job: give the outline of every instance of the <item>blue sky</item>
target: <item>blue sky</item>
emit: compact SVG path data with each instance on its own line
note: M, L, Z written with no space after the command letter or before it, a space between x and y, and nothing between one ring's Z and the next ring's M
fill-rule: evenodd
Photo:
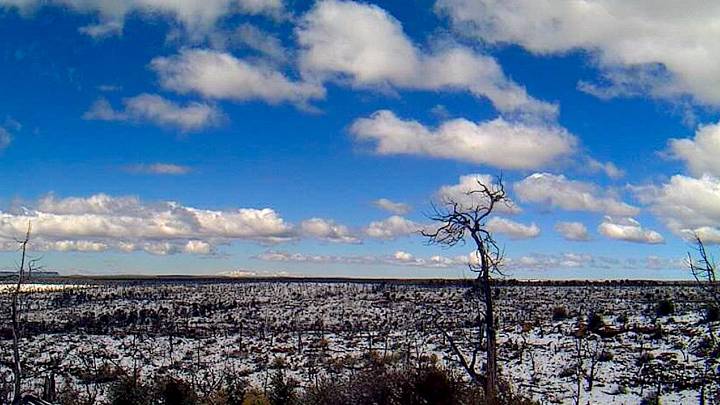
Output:
M720 242L720 163L715 163L720 152L720 48L714 41L720 8L700 2L681 7L640 1L623 4L601 0L585 2L511 0L506 2L450 0L407 2L290 2L279 0L148 1L0 0L0 244L3 267L13 267L15 240L29 220L34 225L34 248L48 269L85 274L144 273L220 273L393 277L462 277L469 246L446 249L427 245L414 231L426 227L430 202L466 188L476 176L501 174L519 212L504 212L490 225L507 250L507 273L518 278L688 278L682 262L694 232L711 244Z

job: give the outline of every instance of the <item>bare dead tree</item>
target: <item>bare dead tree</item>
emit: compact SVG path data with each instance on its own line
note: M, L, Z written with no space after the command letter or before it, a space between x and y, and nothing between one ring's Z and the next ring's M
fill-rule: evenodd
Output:
M20 316L19 301L25 276L26 261L28 261L27 254L27 249L30 241L31 225L29 222L24 239L18 241L21 258L18 270L16 285L11 294L11 311L12 343L13 361L11 367L14 379L13 394L13 404L20 404L22 393L22 379L23 371L21 361L20 345L21 333Z
M688 256L687 262L692 275L698 284L708 295L711 301L709 310L714 307L714 310L720 310L720 284L717 277L718 274L717 265L714 259L706 249L703 241L697 233L694 237L697 253L700 257L696 260L690 252ZM708 322L707 327L707 342L708 346L705 358L705 371L702 377L700 395L700 404L706 403L706 385L710 382L717 382L716 365L712 359L720 356L720 343L713 326L713 322Z
M494 210L500 203L510 207L511 202L507 197L501 177L497 177L496 184L485 184L479 179L475 188L466 192L467 201L457 201L447 197L440 206L433 204L433 213L428 217L439 225L436 229L422 231L423 236L428 237L428 243L446 246L453 246L466 243L468 236L474 244L477 263L470 261L469 269L477 274L472 290L484 304L477 315L477 323L481 322L485 332L486 364L486 373L484 378L479 378L474 369L478 349L473 350L472 360L468 361L454 342L452 336L444 331L445 336L465 369L474 380L484 384L486 397L489 403L497 402L498 388L497 339L494 312L494 299L491 287L491 280L494 274L501 274L500 269L504 254L488 229L487 222Z
M699 258L695 260L692 254L688 252L688 263L691 273L700 286L704 288L713 300L716 307L720 307L720 285L717 278L717 266L714 260L707 251L703 242L699 235L695 234L694 238Z
M586 341L586 354L590 361L589 368L584 376L587 384L586 391L591 393L595 383L597 368L597 366L600 361L604 346L602 340L596 334L591 334Z

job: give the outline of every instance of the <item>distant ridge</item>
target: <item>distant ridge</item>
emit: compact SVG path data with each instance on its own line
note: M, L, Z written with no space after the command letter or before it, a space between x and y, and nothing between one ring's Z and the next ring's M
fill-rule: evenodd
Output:
M55 271L34 271L29 274L33 278L56 277L60 277L59 273ZM18 272L16 271L0 271L0 278L7 277L13 277L17 276Z

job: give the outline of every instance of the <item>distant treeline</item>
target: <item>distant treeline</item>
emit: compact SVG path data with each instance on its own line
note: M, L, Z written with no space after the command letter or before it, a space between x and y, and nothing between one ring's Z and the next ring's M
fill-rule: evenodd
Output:
M401 285L408 285L424 287L468 287L474 283L475 279L446 279L436 278L432 279L368 278L320 277L241 277L174 275L119 275L97 276L60 276L55 272L39 272L33 274L33 282L67 282L87 284L167 284L200 283L204 284L227 283L326 283L347 283L370 284L394 286ZM542 286L575 287L593 286L602 287L637 287L660 286L684 286L697 284L695 280L649 280L627 279L597 280L522 280L509 278L493 280L494 286ZM13 277L17 273L5 272L0 272L0 279Z

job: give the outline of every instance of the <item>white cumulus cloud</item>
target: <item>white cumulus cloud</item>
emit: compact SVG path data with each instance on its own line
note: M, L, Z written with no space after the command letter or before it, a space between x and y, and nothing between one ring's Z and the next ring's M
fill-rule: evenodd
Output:
M412 155L457 160L509 169L535 169L549 166L570 155L576 150L577 139L564 129L557 126L508 121L502 118L481 122L474 122L464 119L454 119L443 122L438 128L429 128L416 121L399 118L392 111L380 110L366 118L359 118L351 125L350 132L359 140L374 143L376 153L383 155Z
M266 15L276 18L282 18L285 13L283 2L279 0L214 0L192 1L164 0L102 0L98 1L78 0L0 0L0 8L12 8L17 9L24 15L31 15L34 10L44 6L51 6L60 7L77 13L97 16L97 22L80 28L81 32L94 37L101 37L120 34L123 29L125 20L128 15L135 13L145 18L158 16L169 17L179 22L188 34L195 37L206 34L214 29L217 23L224 18L235 14Z
M598 227L598 232L609 238L631 242L651 244L657 244L664 243L664 238L656 231L644 229L639 222L632 218L614 218L607 215L602 223Z
M321 218L312 218L302 222L300 225L301 232L305 235L322 240L333 242L348 243L359 243L362 241L354 235L347 226L335 223L335 221Z
M310 100L325 98L325 90L321 84L303 81L294 81L271 65L256 61L240 59L226 52L204 49L185 49L175 56L159 57L152 60L151 67L159 76L161 85L167 89L182 93L196 93L207 98L240 101L260 100L272 104L287 102L300 106L306 106Z
M691 173L696 176L701 176L705 174L709 174L715 176L720 176L720 161L718 158L720 155L720 124L711 124L698 127L693 139L671 139L669 142L669 152L672 157L684 161Z
M594 184L567 179L564 175L556 175L548 173L535 173L514 184L514 190L520 201L544 204L560 208L565 210L597 212L617 216L632 216L639 213L639 209L624 202L604 191Z
M697 234L703 238L707 243L720 243L720 180L716 177L707 174L697 178L681 175L675 175L662 185L651 185L635 187L634 191L638 199L644 204L648 204L653 214L678 236L688 239Z
M379 208L394 214L398 215L402 215L406 214L411 211L412 207L407 204L403 203L395 202L385 198L383 198L373 201L373 205Z
M688 95L703 104L720 105L720 46L716 40L720 32L718 21L720 3L709 1L678 2L594 0L439 0L435 8L449 17L458 31L465 35L477 38L486 44L517 44L538 55L556 55L578 50L587 51L602 70L604 84L581 83L581 88L602 96L637 94L666 98Z
M97 251L113 248L123 251L144 250L154 254L188 253L209 254L216 243L226 243L236 240L250 240L265 243L291 240L297 237L294 229L273 210L268 208L261 209L247 208L228 210L210 210L184 206L175 202L146 203L135 197L113 197L101 193L88 197L58 198L52 195L42 198L32 207L0 212L0 240L11 241L24 233L28 224L32 222L33 242L44 249L70 251Z
M538 237L540 234L540 228L534 223L528 225L513 221L506 218L498 217L494 217L487 221L486 227L490 232L507 235L511 239L515 240L522 239L528 239Z
M383 220L371 222L365 230L366 235L372 238L390 240L392 240L402 236L407 236L419 233L423 228L422 225L397 215L393 215Z
M565 240L574 241L586 241L590 239L587 228L583 223L577 222L559 222L555 224L555 229L558 233L562 235Z
M85 120L119 121L149 122L159 126L176 128L184 132L195 131L218 125L223 119L222 113L215 107L206 103L192 102L182 106L157 95L151 94L140 94L140 95L123 100L124 109L120 110L115 110L106 99L98 99L83 116Z
M595 159L589 158L587 161L587 166L591 171L596 172L602 172L610 178L613 179L619 179L625 175L624 171L619 168L612 162L601 162Z
M537 100L528 95L525 88L508 79L495 59L463 46L451 45L429 52L422 51L404 32L401 23L380 7L368 4L349 1L324 0L317 3L302 19L296 32L300 48L300 66L305 76L318 77L323 80L334 79L354 87L387 87L405 89L467 91L477 96L488 98L499 111L514 113L518 112L542 116L553 116L558 112L555 105Z

